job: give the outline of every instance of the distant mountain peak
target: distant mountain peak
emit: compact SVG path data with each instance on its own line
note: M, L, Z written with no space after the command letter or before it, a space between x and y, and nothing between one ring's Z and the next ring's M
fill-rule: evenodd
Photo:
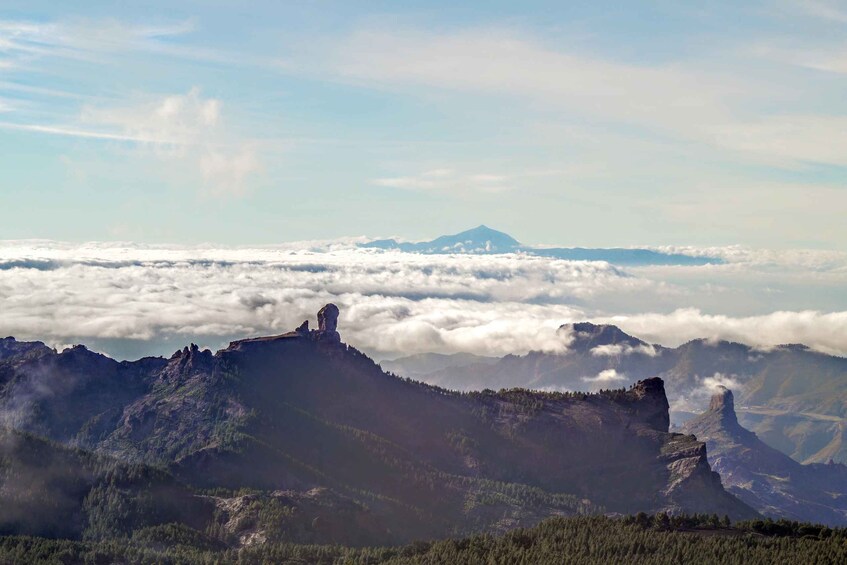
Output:
M444 236L457 239L464 238L475 241L496 241L500 244L516 246L520 245L519 241L504 232L493 229L483 224L474 228L461 232L452 236Z
M572 330L573 341L570 347L580 350L588 350L598 346L623 345L635 347L647 344L641 340L628 334L616 326L607 324L596 324L589 322L579 322L575 323L562 325L559 329L568 329Z
M590 261L605 261L613 264L624 265L702 265L723 262L719 258L670 253L648 249L626 248L565 248L525 246L510 235L482 224L477 227L454 234L441 236L430 241L412 242L401 242L394 239L382 239L359 244L359 247L429 254L498 254L519 252L532 255L567 260Z
M371 241L360 246L367 248L392 249L403 251L431 254L454 253L477 254L502 253L511 253L521 249L520 243L508 234L491 228L483 224L471 229L454 234L441 236L432 240L412 243L408 242L399 242L393 239Z

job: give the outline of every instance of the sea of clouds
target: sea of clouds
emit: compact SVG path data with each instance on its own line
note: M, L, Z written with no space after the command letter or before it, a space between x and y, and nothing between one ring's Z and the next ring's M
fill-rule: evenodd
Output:
M286 332L308 319L326 302L335 302L341 309L339 328L345 341L379 358L431 351L501 355L532 350L566 351L567 341L557 330L561 324L585 320L612 323L647 341L672 346L694 338L729 339L764 348L783 343L803 343L828 353L847 354L847 255L833 252L763 252L734 248L686 251L722 256L726 264L695 267L621 267L602 262L565 261L524 255L424 255L356 248L357 239L256 247L160 246L119 243L74 244L46 241L0 241L0 334L29 340L38 339L57 347L80 342L118 358L168 354L190 341L215 349L236 338Z

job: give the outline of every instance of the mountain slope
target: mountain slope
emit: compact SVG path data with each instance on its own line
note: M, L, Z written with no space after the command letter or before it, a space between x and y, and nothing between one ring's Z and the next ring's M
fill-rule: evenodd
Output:
M764 443L753 433L745 429L738 423L735 412L733 394L729 389L722 387L711 399L709 410L686 423L683 430L706 442L710 461L714 469L719 472L727 489L762 513L777 517L843 526L847 524L847 466L835 463L803 465Z
M0 534L23 534L69 538L99 538L126 535L139 528L172 522L180 522L196 527L202 527L212 519L213 506L210 502L197 497L165 472L142 465L129 465L89 453L64 447L34 436L5 428L0 428Z
M86 447L122 460L164 466L184 483L205 489L254 489L267 493L279 490L302 494L323 488L368 510L360 533L372 542L383 543L477 531L496 531L535 523L548 515L568 515L605 510L619 512L656 511L719 513L741 518L756 514L722 489L719 477L709 469L704 445L685 435L668 433L668 403L661 379L648 379L628 389L591 395L543 393L520 390L461 394L387 375L368 357L341 342L336 327L337 308L328 306L319 313L320 329L309 331L307 323L289 334L237 341L215 354L193 346L177 352L170 358L119 364L86 351L44 352L38 359L19 361L6 357L0 409L38 406L20 421L58 441ZM68 409L66 397L79 404L80 412L59 416L59 408ZM24 404L19 392L41 391L36 403ZM112 409L101 410L106 397L114 402ZM48 393L53 385L61 388L62 396Z
M746 345L723 341L694 340L673 349L643 342L613 326L581 323L562 326L560 332L568 348L565 354L534 352L522 356L508 355L498 361L440 368L428 373L419 367L416 377L435 385L464 390L518 386L557 390L596 389L628 385L642 379L660 376L665 382L671 402L671 419L678 424L704 409L715 385L723 383L736 387L740 398L742 422L755 431L769 444L803 462L847 461L847 443L842 441L847 415L847 359L828 355L799 346L781 346L768 351L757 350Z

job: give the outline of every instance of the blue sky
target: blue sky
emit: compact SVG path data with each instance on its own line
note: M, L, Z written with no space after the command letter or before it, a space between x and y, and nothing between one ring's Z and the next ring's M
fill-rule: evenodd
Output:
M127 240L150 242L242 244L359 235L425 238L485 223L527 242L572 245L729 245L846 250L847 168L847 4L822 1L710 2L706 7L676 2L485 2L266 2L244 7L241 2L69 3L5 0L0 11L0 239Z

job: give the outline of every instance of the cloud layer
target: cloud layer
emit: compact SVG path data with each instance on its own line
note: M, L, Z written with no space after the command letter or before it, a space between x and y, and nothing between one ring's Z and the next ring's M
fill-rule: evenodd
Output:
M378 356L431 351L501 355L532 350L564 351L568 341L555 331L561 324L586 320L614 323L643 340L672 346L694 338L732 339L765 348L781 343L800 342L833 353L847 354L847 311L769 311L754 315L714 314L688 306L702 294L713 294L716 299L746 301L746 278L732 279L740 263L726 264L722 288L705 292L695 276L714 279L714 267L675 268L681 282L662 280L668 270L628 272L603 262L574 262L519 255L469 256L432 256L358 249L349 240L253 248L146 246L127 244L67 244L31 241L0 243L0 334L61 344L84 340L120 357L122 350L117 344L135 343L133 351L164 354L189 340L217 348L230 339L289 331L330 300L341 307L340 329L346 341ZM656 354L651 347L619 347L594 350L595 355ZM826 284L846 276L840 264L823 269ZM774 278L773 265L769 263L762 276ZM791 269L782 267L783 277L791 277ZM756 269L747 263L745 277Z

